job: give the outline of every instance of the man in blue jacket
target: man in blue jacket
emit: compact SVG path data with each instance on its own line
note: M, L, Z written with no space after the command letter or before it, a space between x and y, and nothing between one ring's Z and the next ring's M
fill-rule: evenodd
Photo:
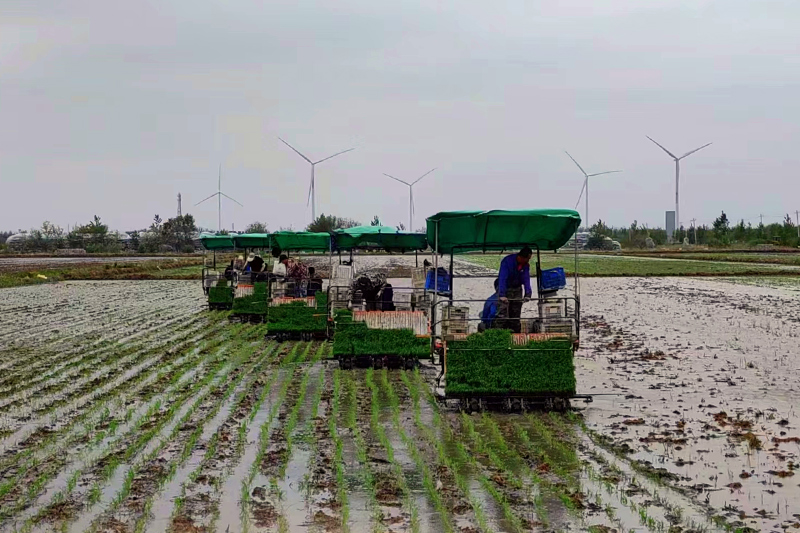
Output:
M482 331L486 329L490 329L495 326L495 320L498 312L499 302L499 297L497 292L499 284L499 279L494 279L494 287L495 291L486 301L482 312L480 316L481 320L479 327L479 331Z
M523 301L529 300L532 295L530 280L530 268L529 263L532 256L532 250L526 246L519 253L506 256L501 262L499 274L499 284L497 293L500 303L497 316L498 326L519 333L521 329L520 319Z

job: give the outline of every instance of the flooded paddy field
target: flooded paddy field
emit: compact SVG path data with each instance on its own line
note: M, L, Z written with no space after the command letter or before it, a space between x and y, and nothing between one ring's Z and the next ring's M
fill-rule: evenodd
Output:
M640 531L792 530L798 519L800 430L795 409L799 395L797 349L799 311L795 293L779 289L692 279L584 279L582 344L576 363L580 393L613 393L566 414L461 414L436 401L432 388L438 369L426 364L416 371L338 369L328 342L265 342L263 326L228 323L226 313L208 313L197 281L70 282L1 290L0 304L0 531L212 531L411 532ZM363 268L380 268L395 278L414 264L413 256L357 258ZM486 298L491 292L491 278L456 280L456 298ZM458 272L483 273L483 268L458 263Z

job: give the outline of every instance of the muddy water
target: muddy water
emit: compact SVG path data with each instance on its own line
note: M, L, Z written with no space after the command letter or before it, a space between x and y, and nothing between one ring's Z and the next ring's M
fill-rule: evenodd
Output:
M717 281L661 279L617 280L583 280L583 343L576 363L579 387L586 392L616 393L620 395L599 397L584 412L587 427L609 437L615 450L652 477L661 478L662 485L674 487L709 513L723 517L730 523L762 530L797 523L800 495L795 471L800 463L800 419L796 408L800 399L800 363L797 340L800 335L800 309L796 293L775 288L744 286Z

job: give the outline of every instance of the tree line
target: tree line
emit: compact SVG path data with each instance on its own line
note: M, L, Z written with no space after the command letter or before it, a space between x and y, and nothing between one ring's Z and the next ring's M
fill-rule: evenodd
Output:
M193 215L188 214L164 220L159 215L155 216L149 228L139 231L133 231L126 234L110 231L108 226L96 215L86 224L79 225L67 232L62 227L45 220L41 227L32 229L26 232L26 238L18 244L18 250L24 252L53 252L60 249L82 249L89 253L118 253L126 250L144 253L175 252L191 253L195 251L194 238L198 230ZM0 245L5 245L12 232L2 232Z
M722 247L734 245L746 246L769 245L795 247L800 246L800 234L797 226L788 213L781 223L761 224L754 225L741 220L733 225L724 211L714 221L711 226L703 225L688 228L684 227L677 229L672 242L715 247ZM620 243L623 248L648 248L648 238L656 246L668 244L666 229L660 228L650 228L635 221L628 227L610 227L600 220L589 229L593 235L607 237ZM598 241L594 238L593 243Z

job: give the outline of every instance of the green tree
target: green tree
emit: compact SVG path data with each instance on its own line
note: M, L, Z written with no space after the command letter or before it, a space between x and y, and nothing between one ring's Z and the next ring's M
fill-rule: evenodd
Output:
M714 232L717 236L718 239L728 234L729 224L728 219L728 215L725 214L724 210L721 215L717 217L713 224Z
M334 215L326 215L323 213L315 220L307 226L306 231L313 232L330 232L339 229L354 227L361 224L353 219L341 218Z
M256 221L248 225L245 229L245 233L268 233L268 225L264 222L260 222Z
M162 243L172 249L172 251L190 253L194 251L193 238L197 230L193 215L186 214L169 219L161 225L160 232Z

